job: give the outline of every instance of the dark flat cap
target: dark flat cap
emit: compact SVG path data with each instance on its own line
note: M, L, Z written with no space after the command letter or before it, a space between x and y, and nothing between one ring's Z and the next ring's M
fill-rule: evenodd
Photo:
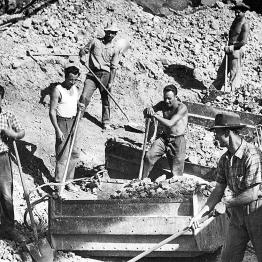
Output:
M234 5L231 9L233 10L237 10L246 11L250 10L250 7L247 5L243 3L238 3Z

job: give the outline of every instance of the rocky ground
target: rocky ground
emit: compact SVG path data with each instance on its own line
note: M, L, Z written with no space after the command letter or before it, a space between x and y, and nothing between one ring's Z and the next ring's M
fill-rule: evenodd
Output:
M39 103L41 91L63 80L63 68L70 64L79 65L82 73L81 77L84 81L86 70L79 62L77 55L81 47L109 21L116 20L120 28L117 38L127 38L133 47L122 56L113 91L115 98L127 113L132 121L143 125L142 109L159 101L162 95L162 88L169 83L174 83L179 89L179 97L183 100L201 102L201 91L211 84L223 56L223 46L226 42L224 35L228 30L234 16L228 5L219 2L213 7L188 8L178 12L168 12L163 16L156 16L146 12L136 4L130 1L118 0L88 1L78 0L60 1L38 7L39 10L30 16L7 26L1 26L0 50L0 84L6 86L7 92L4 107L14 113L26 129L25 141L18 144L24 173L31 188L49 181L54 172L54 131L48 117L48 96L44 99L45 105ZM215 105L230 109L260 113L261 109L261 94L262 66L261 59L262 37L262 24L261 15L249 11L247 15L251 30L247 47L243 73L243 87L233 95L225 95L212 102ZM143 135L129 133L120 128L106 133L101 132L100 123L101 108L99 95L96 91L85 118L81 120L80 127L79 144L82 150L81 163L89 170L104 163L104 144L109 137L123 137L143 143ZM187 156L189 161L204 165L215 166L221 151L216 149L213 143L213 135L201 127L190 125L187 132ZM23 225L23 215L26 203L22 200L22 191L17 169L14 164L15 176L15 196L16 218L19 226ZM1 261L21 261L20 249L13 242L1 241L0 245L4 247L4 252L0 253ZM112 122L117 126L127 121L116 107L112 104ZM85 261L81 258L70 254L59 253L56 261ZM45 193L41 190L33 193L32 199L37 199ZM244 261L256 261L249 252ZM47 55L31 57L26 50L33 54L39 53ZM8 15L2 15L0 24L8 19ZM52 56L51 54L65 54L70 56ZM30 232L22 227L30 239Z

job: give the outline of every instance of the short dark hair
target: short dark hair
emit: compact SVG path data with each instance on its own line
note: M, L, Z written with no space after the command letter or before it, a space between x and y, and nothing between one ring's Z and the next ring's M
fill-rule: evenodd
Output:
M75 66L70 66L66 68L65 67L64 73L65 71L65 77L68 77L70 73L74 75L79 75L80 73L79 69Z
M171 84L166 86L165 87L163 91L163 93L169 92L169 91L173 92L176 97L177 93L177 89L175 85Z
M5 89L1 84L0 87L0 94L1 98L3 98L5 94Z

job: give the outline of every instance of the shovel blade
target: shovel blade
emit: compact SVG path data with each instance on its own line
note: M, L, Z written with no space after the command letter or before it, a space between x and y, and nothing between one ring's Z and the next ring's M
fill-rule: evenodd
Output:
M51 247L47 239L42 239L37 242L39 243L31 243L26 245L32 258L37 262L53 262L54 256L54 251Z

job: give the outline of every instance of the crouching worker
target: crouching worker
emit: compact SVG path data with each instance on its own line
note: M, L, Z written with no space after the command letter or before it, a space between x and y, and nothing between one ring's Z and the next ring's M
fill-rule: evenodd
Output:
M3 111L1 106L5 91L4 87L0 86L0 128L1 132L0 137L0 205L1 215L0 234L0 238L3 238L19 242L24 242L25 238L15 229L14 217L13 194L13 177L10 158L9 153L9 146L11 141L15 139L20 139L24 137L25 133L24 129L21 126L14 115L8 112Z
M80 110L84 109L84 105L78 104L78 102L81 92L76 85L80 74L78 68L74 66L71 66L65 69L65 80L54 88L51 94L50 105L50 109L49 113L50 119L55 130L56 138L55 151L56 149L56 157L55 180L58 184L62 182L72 140L72 133L74 129L74 125L77 113L78 105ZM72 180L74 177L75 168L79 157L79 150L77 144L77 137L73 146L72 153L69 164L68 170L66 176L66 181ZM76 191L76 187L71 183L70 183L65 186L65 190L72 191Z
M222 200L226 205L229 216L229 224L225 238L225 242L223 246L221 258L221 262L239 262L243 260L244 255L247 243L251 240L255 250L258 261L262 261L262 198L260 189L262 180L261 176L262 168L262 154L259 148L252 144L248 143L239 136L239 130L246 125L240 124L240 116L231 113L216 114L215 121L215 125L210 129L214 131L216 140L218 141L221 147L225 147L227 150L222 156L219 161L216 172L216 186L202 209L191 221L191 225L194 229L199 227L199 220L213 210L216 204ZM232 193L222 197L227 186Z
M153 117L160 122L164 130L160 137L155 141L150 149L147 153L145 157L145 162L143 172L143 178L147 178L156 161L161 158L165 153L171 170L172 176L179 176L183 175L185 157L186 145L185 139L184 135L186 130L188 119L188 111L186 106L182 103L178 101L177 94L177 88L173 85L169 85L164 88L163 92L164 100L159 102L155 106L145 109L144 112L145 117ZM162 111L163 117L157 114L158 111Z

